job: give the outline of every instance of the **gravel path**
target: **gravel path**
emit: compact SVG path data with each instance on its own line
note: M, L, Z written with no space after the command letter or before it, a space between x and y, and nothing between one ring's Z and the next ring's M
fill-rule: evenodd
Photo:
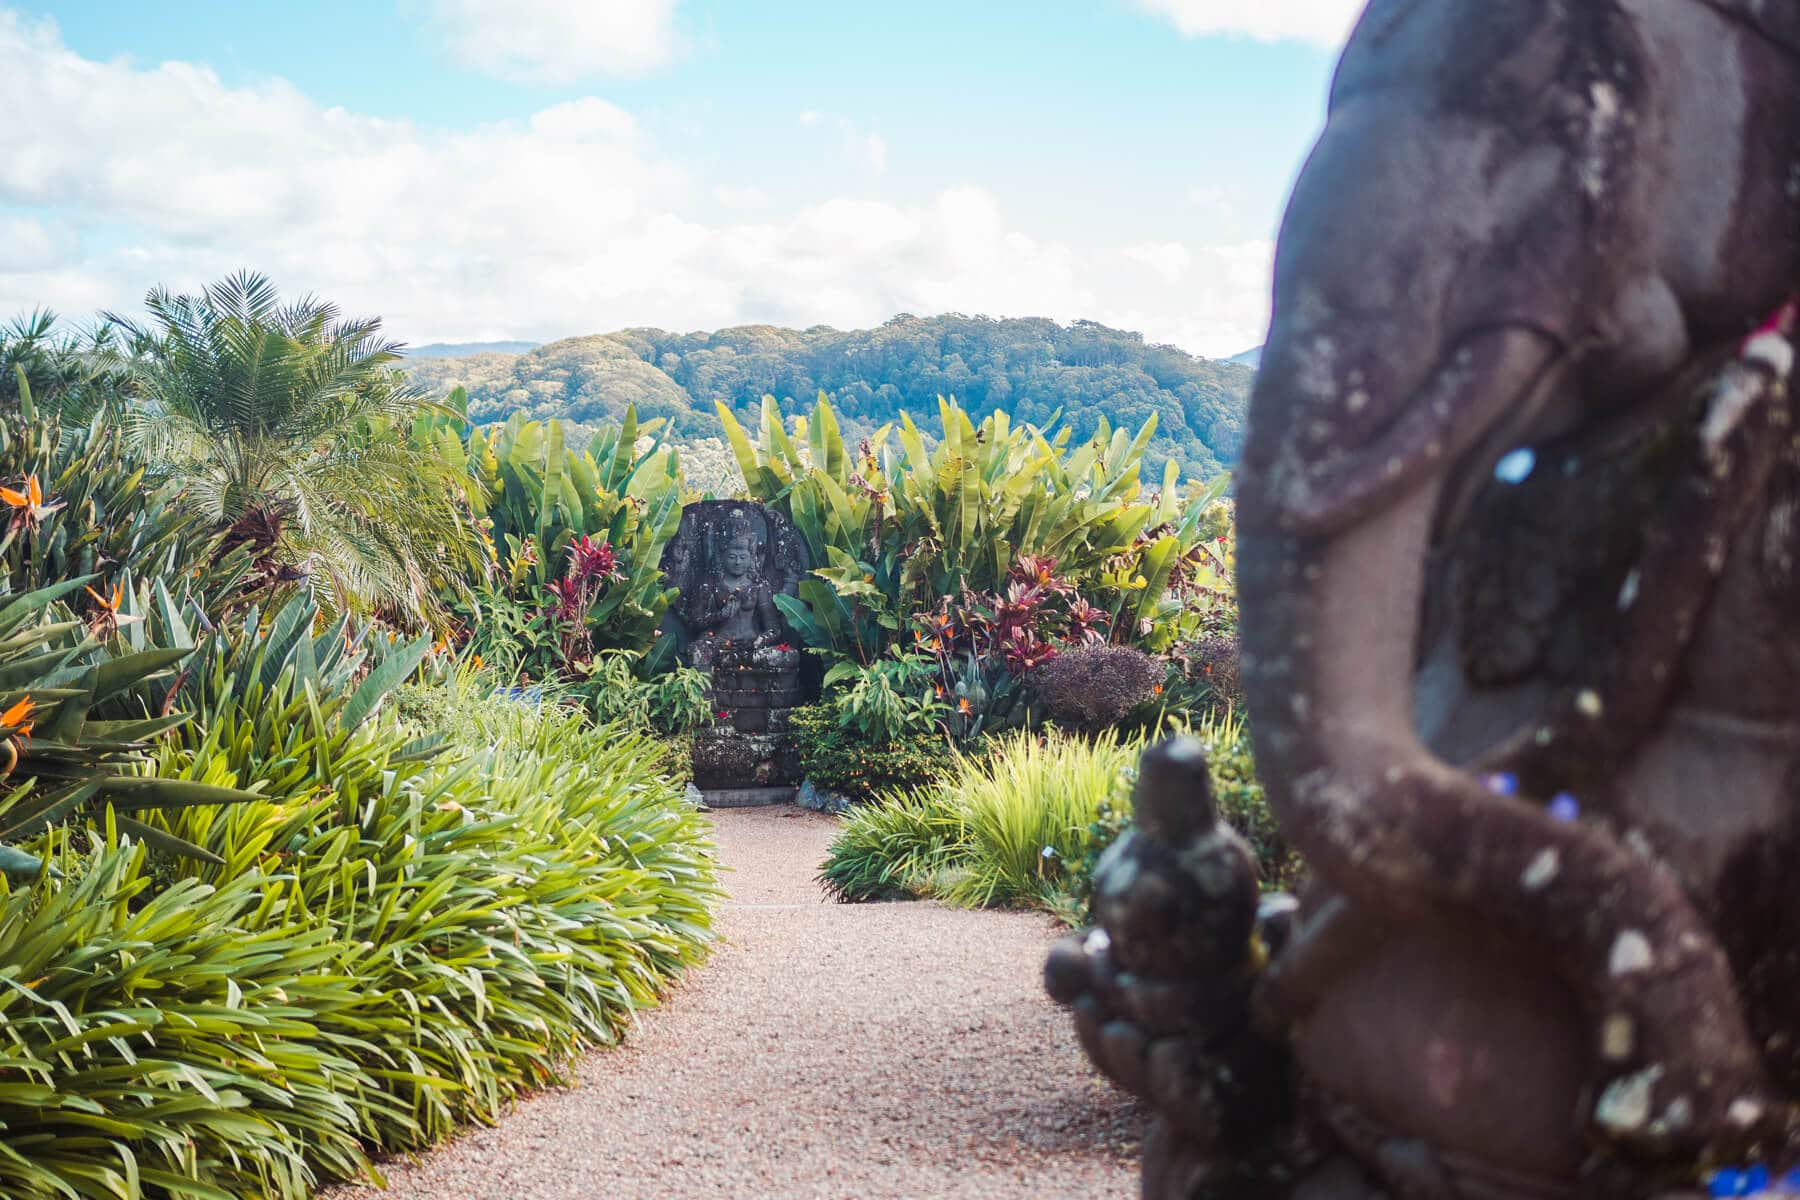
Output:
M576 1067L577 1086L530 1097L495 1128L473 1131L414 1165L391 1164L388 1191L340 1187L331 1200L390 1200L759 1197L873 1198L1134 1196L1142 1115L1086 1067L1067 1018L1042 995L1040 962L1055 930L1046 918L1025 914L959 911L931 903L851 905L824 904L813 880L837 821L793 807L722 811L714 815L730 898L720 916L726 944L663 1008L647 1015L622 1048L590 1055Z

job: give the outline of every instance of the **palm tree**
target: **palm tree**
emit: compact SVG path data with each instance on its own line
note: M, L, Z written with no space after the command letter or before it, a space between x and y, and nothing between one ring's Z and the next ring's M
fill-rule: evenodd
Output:
M36 411L54 414L64 425L82 427L115 402L123 379L106 367L120 347L116 330L106 323L81 332L62 327L53 311L38 309L0 326L0 411L11 417L19 414L22 396L29 396Z
M125 416L126 435L157 473L180 482L185 503L225 535L226 549L248 546L266 580L305 578L332 608L379 609L421 619L434 611L432 583L447 553L458 556L470 537L457 496L467 482L427 444L409 437L414 421L443 411L396 370L399 345L379 338L379 319L345 320L334 305L309 297L284 307L266 277L240 272L189 297L152 289L145 301L154 323L144 328L111 314L140 347L128 360L136 395Z

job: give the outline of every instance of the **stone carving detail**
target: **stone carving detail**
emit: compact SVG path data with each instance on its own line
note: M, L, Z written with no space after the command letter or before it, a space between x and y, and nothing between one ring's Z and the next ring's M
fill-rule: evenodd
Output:
M1138 833L1108 854L1097 879L1099 931L1058 947L1047 976L1097 1064L1159 1111L1145 1159L1146 1196L1341 1200L1689 1197L1705 1163L1800 1164L1800 616L1796 609L1800 450L1791 298L1800 284L1800 8L1720 0L1497 0L1477 5L1372 0L1339 68L1328 126L1297 186L1278 247L1274 320L1253 399L1238 492L1244 690L1270 804L1314 874L1303 896L1243 907L1248 868L1225 849L1194 753L1176 746L1145 762Z
M679 591L666 632L677 638L682 660L711 676L715 724L697 736L694 754L695 781L713 805L764 803L790 799L799 779L794 752L785 735L788 712L808 699L799 641L780 613L774 597L795 594L799 580L810 568L805 543L783 515L745 501L705 501L684 508L681 526L664 553L664 574Z

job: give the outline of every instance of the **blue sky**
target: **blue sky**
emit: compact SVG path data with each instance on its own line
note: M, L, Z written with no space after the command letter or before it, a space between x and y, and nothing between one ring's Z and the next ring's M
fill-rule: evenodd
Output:
M31 117L0 129L0 288L0 315L47 304L74 317L101 307L130 309L151 284L187 289L240 265L268 271L287 289L322 291L356 312L382 312L394 334L414 341L556 337L643 323L690 330L743 322L873 324L901 310L1097 318L1205 354L1227 354L1261 340L1270 247L1287 187L1322 119L1324 87L1355 0L1277 0L1278 13L1246 13L1236 0L916 0L908 6L741 0L396 0L346 4L68 2L0 7L0 105Z

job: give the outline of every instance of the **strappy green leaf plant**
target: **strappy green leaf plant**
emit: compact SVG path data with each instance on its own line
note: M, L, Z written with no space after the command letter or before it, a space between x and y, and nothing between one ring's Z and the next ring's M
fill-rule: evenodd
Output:
M156 739L188 720L183 712L155 713L136 702L192 653L189 647L112 650L58 603L88 584L90 577L79 578L0 600L0 774L10 789L0 804L0 843L15 843L37 836L58 823L112 808L119 829L176 853L205 857L200 848L146 824L141 818L147 810L236 803L253 798L241 791L191 781L155 778L144 771ZM15 847L0 866L14 876L35 871L36 860ZM109 710L127 715L102 716Z

